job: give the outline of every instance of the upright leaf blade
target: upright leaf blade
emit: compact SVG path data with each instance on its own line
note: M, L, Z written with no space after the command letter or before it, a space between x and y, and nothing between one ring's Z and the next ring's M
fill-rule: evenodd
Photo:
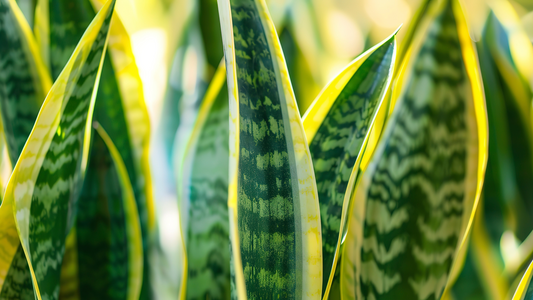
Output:
M416 33L405 76L400 83L400 97L370 163L356 189L355 200L347 236L341 271L346 280L341 281L343 296L348 299L399 297L409 299L439 299L448 283L453 281L461 265L472 220L481 191L487 158L487 130L485 106L476 57L460 5L456 0L433 2L426 19Z
M116 14L110 29L109 51L104 62L100 87L94 111L94 118L105 128L121 154L132 182L140 218L143 235L143 250L146 255L149 251L149 236L154 227L155 221L148 159L148 147L150 136L150 126L144 99L142 86L133 54L131 48L129 37L119 18ZM103 4L104 0L78 0L74 1L56 0L39 0L36 21L36 26L40 31L39 39L41 48L45 50L44 54L48 53L53 76L57 76L58 68L63 67L68 58L65 54L75 47L77 42L92 19L95 13L93 7L100 8ZM144 268L142 299L148 298L150 293L149 278L149 268ZM148 265L148 256L145 255L145 265Z
M235 284L234 295L241 299L262 297L268 295L274 298L295 299L305 298L316 299L321 297L322 261L320 219L316 187L312 163L300 117L293 94L279 41L264 1L248 0L219 0L219 9L227 70L230 115L230 178L228 199Z
M0 4L0 55L0 105L3 125L2 133L5 137L11 164L15 165L33 126L43 100L51 86L51 80L38 52L31 30L15 1L9 0L2 0ZM2 247L2 263L0 263L1 283L0 297L10 299L33 299L30 271L23 250L18 241L12 211L12 203L5 202L0 209L0 222L3 226L2 231L4 235L1 241Z
M181 205L180 209L186 210L181 221L188 224L181 227L185 232L185 242L187 250L187 299L230 299L230 253L228 245L229 239L229 224L227 202L228 193L229 151L228 147L229 129L228 118L229 112L225 73L225 68L222 64L217 71L208 89L199 111L197 120L192 133L182 164L183 175L178 186L180 191Z
M395 60L396 42L396 31L393 35L360 56L327 85L305 115L303 122L313 161L318 190L322 226L323 260L323 288L324 298L328 298L328 293L331 286L339 254L339 250L345 225L346 214L355 184L360 165L378 110L388 109L382 105L386 92L391 82Z
M12 165L15 164L30 133L42 103L52 84L51 80L39 53L30 28L14 0L1 0L0 5L0 12L3 26L0 32L0 64L1 68L0 75L0 103L5 135Z
M87 161L88 140L90 136L90 126L96 93L107 42L108 31L115 2L111 0L102 9L88 28L67 64L46 98L31 134L14 169L6 190L4 204L13 205L13 211L22 246L28 260L35 292L38 298L56 299L58 297L60 270L64 250L65 239L69 229L69 224L75 217L75 201L79 192Z

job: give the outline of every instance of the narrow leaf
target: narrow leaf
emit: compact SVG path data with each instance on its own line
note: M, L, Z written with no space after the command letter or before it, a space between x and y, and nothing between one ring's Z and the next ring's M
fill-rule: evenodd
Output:
M463 262L470 229L481 191L487 158L487 126L485 105L475 50L470 39L461 7L456 0L432 2L427 15L416 33L403 78L399 80L400 96L369 164L357 186L341 266L341 290L345 299L387 299L391 297L410 299L440 299L448 283L454 281Z
M392 78L396 46L396 33L357 58L327 85L304 116L303 122L313 161L319 196L322 227L323 275L324 299L328 296L339 255L339 250L344 230L347 210L350 205L349 201L352 195L360 165L378 110L387 109L386 105L382 106L386 91L390 84Z
M29 263L36 298L54 299L58 298L60 272L65 246L65 239L72 221L75 217L76 200L80 189L87 161L92 113L104 55L106 49L108 32L115 1L109 1L97 15L80 41L71 58L45 100L34 127L11 176L0 211L8 209L14 216L24 252Z
M230 115L230 169L228 199L234 274L235 282L233 296L239 299L269 297L287 299L320 299L322 287L322 261L320 217L315 179L309 150L276 31L266 8L265 2L261 0L218 0L227 71Z
M181 228L185 233L185 242L187 250L187 299L230 299L230 275L229 224L227 203L228 195L229 149L228 150L229 128L228 118L229 112L225 73L226 69L222 63L208 89L199 111L197 120L192 133L182 164L183 175L178 186L182 200L180 209L187 209L180 222L187 224Z
M532 261L523 276L513 296L512 300L528 300L533 299L533 285L531 281L531 280L533 276L533 261Z
M142 85L131 47L129 36L116 13L110 29L109 48L103 67L102 77L94 111L94 118L105 128L121 154L132 182L140 218L143 237L143 253L148 253L148 241L155 224L155 217L149 168L148 146L150 138L150 125L144 99ZM41 48L46 50L43 54L48 53L53 76L58 76L58 69L66 64L68 57L64 53L70 53L95 15L93 6L98 10L103 4L103 0L39 0L38 9L37 28L49 35L40 37ZM144 268L142 299L146 299L150 295L149 272L150 268ZM148 267L148 258L146 254L144 263Z

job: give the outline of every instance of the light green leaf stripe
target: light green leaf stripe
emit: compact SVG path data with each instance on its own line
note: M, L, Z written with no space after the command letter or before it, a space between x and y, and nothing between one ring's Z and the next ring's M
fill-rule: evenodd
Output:
M103 66L99 91L94 110L94 119L104 126L121 154L132 182L140 218L143 235L144 252L148 253L149 248L148 241L153 230L155 222L150 173L148 162L148 146L150 138L150 125L144 99L143 90L138 71L132 51L129 36L117 14L115 14L110 30L109 47ZM49 35L39 37L41 49L49 49L49 58L52 68L53 75L57 76L60 69L65 65L72 50L95 15L93 7L98 9L104 4L104 0L39 0L36 28ZM145 299L149 298L151 293L149 268L145 268L143 287L141 298ZM145 256L145 265L148 265L148 256Z
M378 111L387 109L387 105L381 106L392 78L396 47L396 31L395 33L357 58L331 82L324 89L304 116L303 122L312 155L319 196L322 226L323 260L323 297L327 298L332 283L339 254L339 250L345 226L347 212L362 158L376 118Z
M229 225L227 201L228 193L229 151L228 147L229 129L228 118L229 114L227 89L225 84L226 80L226 69L222 63L214 77L208 89L199 111L197 120L192 133L183 161L183 170L188 173L183 175L179 188L182 192L180 196L187 199L179 201L182 205L179 209L187 209L187 214L180 220L188 225L181 227L186 230L187 265L188 269L186 299L230 299L230 274Z
M88 28L64 69L56 81L44 102L34 127L14 170L7 187L4 202L13 206L18 233L30 268L35 294L38 299L57 299L59 291L59 281L61 265L65 248L65 239L69 230L68 221L75 214L76 200L80 190L87 162L93 108L107 42L108 32L115 1L111 0L102 9Z
M276 31L263 1L247 0L218 0L227 73L230 115L230 162L228 198L234 279L232 298L247 299L279 298L284 299L320 299L322 289L322 262L320 217L315 179L309 150Z
M14 165L17 161L38 114L41 104L52 84L49 75L40 57L31 30L17 4L12 0L1 0L0 5L0 65L0 108L4 125L2 133L5 137L11 164ZM15 235L11 203L5 203L0 210L2 210L0 222L5 226L2 231L5 235L1 240L3 251L0 267L1 278L0 283L0 298L7 299L33 299L33 290L31 284L31 277L24 253L19 243L14 239ZM12 247L16 247L15 253Z
M445 0L433 3L425 20L415 35L405 76L400 82L400 96L370 163L357 184L341 266L341 290L343 299L440 299L449 283L453 281L462 263L474 214L481 191L487 158L487 126L485 105L476 56L460 4L455 0Z
M134 196L134 192L128 174L127 170L118 150L113 143L106 131L97 123L95 127L99 135L104 141L113 160L114 165L116 169L122 191L122 202L125 218L125 225L128 244L127 246L128 258L128 265L127 294L125 299L130 300L138 300L141 293L141 288L143 280L143 249L141 229L137 206ZM115 266L110 266L111 269Z
M0 5L0 20L3 25L0 29L0 105L4 127L4 131L12 164L15 164L30 133L42 103L52 84L50 77L43 63L31 30L20 10L14 0L1 0Z

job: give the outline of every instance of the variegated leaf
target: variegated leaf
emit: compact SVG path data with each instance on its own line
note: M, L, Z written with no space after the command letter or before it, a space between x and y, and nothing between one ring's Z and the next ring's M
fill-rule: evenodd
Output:
M356 188L355 198L341 264L341 290L344 299L387 299L392 297L410 299L440 299L448 283L454 281L462 265L470 229L482 187L487 157L487 130L485 105L475 51L469 36L463 12L457 0L432 1L425 19L421 21L413 40L411 55L399 80L400 96L370 162Z
M531 100L533 96L530 85L532 64L533 48L524 31L519 24L519 19L510 4L506 1L494 1L493 10L487 20L482 38L487 57L487 63L481 66L487 66L491 64L493 74L488 74L489 70L482 70L487 78L494 77L494 84L485 88L493 90L487 98L489 110L489 124L491 124L491 157L488 170L488 188L499 187L499 189L487 195L488 199L487 204L502 202L510 208L508 217L516 218L517 226L514 232L519 240L524 240L533 228L530 221L533 214L533 188L530 183L533 179L533 133L531 123Z
M5 137L11 164L15 165L30 133L45 97L52 84L48 73L41 59L31 30L15 1L9 0L1 0L0 5L0 66L0 104L3 127L2 133ZM1 283L0 298L9 299L33 299L33 292L29 268L22 248L19 243L12 214L12 203L5 203L0 209L2 227L2 262L0 266L2 277Z
M234 273L233 297L241 299L254 299L266 297L289 299L320 299L322 287L322 262L320 217L315 179L309 150L276 31L267 10L264 0L218 0L227 72L230 118L230 163L228 200L230 224L230 235L232 242L232 261Z
M131 48L129 36L116 14L110 29L109 50L104 63L101 81L94 111L94 117L107 131L121 154L131 179L137 203L143 236L143 247L144 253L148 253L148 240L155 223L148 158L148 146L150 134L150 126L144 99L142 86L133 54ZM37 35L43 54L49 53L49 59L53 76L58 76L58 70L67 62L68 56L64 53L70 53L94 16L93 6L98 9L102 6L104 0L78 0L74 1L56 0L39 0L36 18L36 29L49 35ZM142 299L148 298L150 294L149 277L149 268L144 268ZM145 255L145 265L148 266L148 257Z
M188 224L181 229L187 229L184 236L187 252L187 281L186 299L230 299L230 274L229 225L227 201L228 197L228 183L229 151L228 147L229 131L228 117L229 113L228 98L224 65L221 65L210 85L202 102L194 128L183 159L181 180L178 185L181 201L181 209L186 211L180 222Z
M36 122L10 178L0 212L4 214L7 208L14 219L23 249L29 263L35 296L40 299L57 299L59 291L59 279L69 221L74 218L76 203L86 165L90 134L90 126L96 93L107 42L108 31L115 2L111 0L102 9L90 25L68 63L51 89L42 107ZM5 235L1 243L6 246L10 242Z
M339 255L339 251L346 221L346 214L355 184L359 169L378 110L387 110L387 105L382 105L387 90L392 78L396 47L396 32L381 43L359 56L334 79L329 83L311 106L304 116L303 122L312 157L317 184L320 207L322 231L323 273L323 296L327 298L333 279Z

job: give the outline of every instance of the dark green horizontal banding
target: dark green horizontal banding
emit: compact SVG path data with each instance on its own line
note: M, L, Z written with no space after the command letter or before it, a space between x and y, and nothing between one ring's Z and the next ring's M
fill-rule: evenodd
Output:
M202 299L225 300L230 299L230 245L229 241L228 194L229 150L228 144L229 134L229 112L227 86L223 85L207 113L207 117L198 135L198 140L194 148L189 150L195 153L189 157L193 157L190 181L190 202L189 206L187 246L188 269L187 290L187 299Z
M108 11L85 61L80 55L70 76L66 89L73 88L70 97L64 99L64 108L60 116L58 130L54 135L35 183L30 211L29 230L29 253L41 295L43 299L58 299L61 266L63 254L65 250L65 239L68 233L69 217L75 215L76 201L82 186L82 180L81 167L85 129L94 86L100 70L100 63L106 44L114 3Z
M361 254L360 275L355 285L360 287L364 299L440 299L448 278L461 232L466 185L467 167L467 147L476 128L469 127L467 119L473 109L468 80L463 60L457 26L450 0L445 2L442 10L431 24L420 51L413 57L413 73L408 81L402 98L398 101L373 160L375 164L368 172L370 183L366 191L366 207Z
M237 75L240 127L238 132L239 148L238 183L238 226L242 263L248 299L299 299L297 287L299 285L296 267L298 263L294 205L298 202L298 194L293 194L293 180L289 158L291 151L288 144L292 145L289 124L284 122L282 111L285 104L281 97L274 64L275 59L268 43L267 32L263 26L259 9L253 0L231 1Z
M349 179L372 121L376 114L383 96L384 89L387 85L391 70L392 58L394 50L394 37L392 37L368 57L359 68L343 89L335 101L310 144L310 148L316 179L319 198L322 228L323 262L323 293L328 283L338 245L341 220L342 209L346 193L352 192L347 190Z

